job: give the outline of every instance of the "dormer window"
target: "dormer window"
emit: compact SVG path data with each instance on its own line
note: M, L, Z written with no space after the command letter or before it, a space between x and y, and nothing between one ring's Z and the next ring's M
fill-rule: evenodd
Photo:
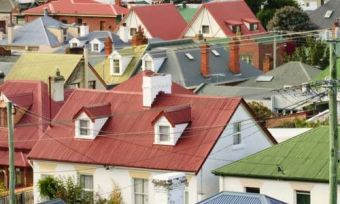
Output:
M72 42L71 47L74 48L78 47L78 44L77 43L73 43Z
M99 44L97 43L93 43L92 51L97 52L99 52Z
M241 30L241 29L240 25L230 25L230 28L233 33L236 33Z
M253 31L258 30L259 28L259 21L255 18L244 18L246 19L242 19L244 23L244 24L247 28L248 30Z
M109 58L110 62L110 71L111 75L120 76L124 74L126 68L127 68L131 61L133 56L133 51L129 49L124 49L117 51L118 50L113 51Z
M80 119L79 122L79 131L80 135L88 136L89 134L90 121L82 119Z
M189 105L185 105L183 106L179 106L168 108L160 112L158 116L153 120L152 124L154 125L155 135L155 139L154 143L156 144L165 145L175 145L184 132L186 127L188 126L191 120L191 109Z
M152 70L152 61L150 60L145 60L145 64L144 67L145 65L145 70Z
M258 30L258 24L256 23L251 23L250 26L249 30L252 31Z
M84 139L95 139L95 138L99 133L111 114L111 107L110 103L106 103L108 104L101 104L89 106L85 106L80 109L74 116L73 118L75 121L75 138Z

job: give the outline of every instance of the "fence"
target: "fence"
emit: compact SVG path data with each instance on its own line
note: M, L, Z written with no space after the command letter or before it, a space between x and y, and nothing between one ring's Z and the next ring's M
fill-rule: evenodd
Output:
M33 196L33 191L32 187L28 188L25 188L16 190L16 204L32 204L34 203ZM9 199L8 192L1 195L0 196L0 204L7 204L9 203Z

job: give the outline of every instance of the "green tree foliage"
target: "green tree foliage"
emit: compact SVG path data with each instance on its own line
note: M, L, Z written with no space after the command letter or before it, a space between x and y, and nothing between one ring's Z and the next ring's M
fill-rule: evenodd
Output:
M296 49L294 53L290 55L286 56L285 60L286 62L293 61L299 61L309 65L315 66L324 69L328 66L329 62L329 58L328 45L322 41L318 40L313 37L310 37L306 39L304 44Z
M71 177L65 178L67 179L56 178L51 176L47 176L47 177L38 181L38 185L39 191L41 195L49 198L50 199L54 199L59 198L63 200L67 203L92 203L91 199L93 198L90 196L86 196L83 192L81 187L79 183L75 182L75 180Z
M258 19L262 22L262 26L263 25L266 27L270 19L272 19L277 9L279 9L286 6L292 6L298 8L300 8L295 0L246 0L247 4L256 15Z
M295 120L287 122L288 121L284 122L281 126L278 127L283 128L315 128L324 125L328 125L328 121L322 122L307 122L306 120L296 119Z
M0 195L6 192L6 188L4 184L0 182Z
M113 189L109 198L110 199L104 199L99 195L97 195L96 202L96 204L122 204L123 202L122 194L121 193L120 189L118 185L114 183L113 185Z
M254 113L256 118L256 120L260 120L259 122L264 124L265 123L265 119L267 119L273 116L274 115L270 109L263 105L263 103L254 101L253 102L249 102L248 104L251 109Z
M294 31L302 31L311 30L315 28L311 22L307 13L306 13L300 9L292 6L286 6L282 8L277 10L276 11L272 19L269 21L267 26L268 30L275 30Z

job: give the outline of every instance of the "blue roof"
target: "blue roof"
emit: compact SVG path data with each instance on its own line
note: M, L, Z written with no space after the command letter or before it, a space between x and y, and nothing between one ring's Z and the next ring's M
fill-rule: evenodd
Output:
M262 194L253 193L235 192L221 192L217 194L198 203L199 204L227 204L225 203L232 204L288 204L286 203L278 200Z

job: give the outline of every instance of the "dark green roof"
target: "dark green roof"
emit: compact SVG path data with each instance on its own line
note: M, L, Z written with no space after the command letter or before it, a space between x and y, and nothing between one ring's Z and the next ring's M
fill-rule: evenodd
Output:
M186 22L187 22L191 21L196 12L198 8L187 8L189 7L184 8L180 7L182 8L178 8L178 10Z
M316 182L328 182L329 148L329 127L318 127L293 138L257 153L235 162L217 169L213 171L214 174L224 176L248 177L255 178L261 178L287 180L307 181ZM284 172L277 171L279 166ZM340 172L339 168L338 175Z

